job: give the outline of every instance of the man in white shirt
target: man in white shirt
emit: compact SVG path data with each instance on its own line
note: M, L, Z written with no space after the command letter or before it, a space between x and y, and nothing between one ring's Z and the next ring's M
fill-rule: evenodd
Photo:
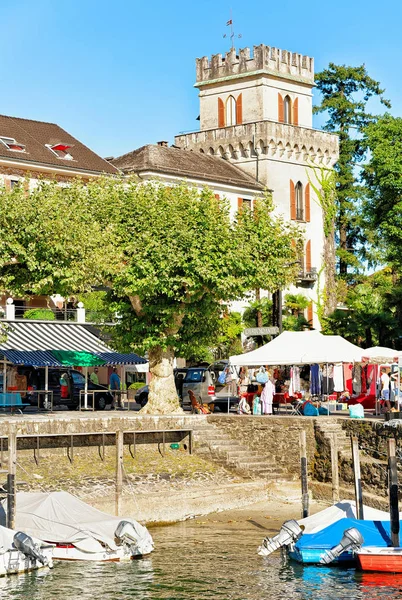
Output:
M391 409L391 405L389 400L390 396L389 395L389 391L390 379L388 374L387 373L385 368L381 368L381 398L385 401L385 405L389 411Z

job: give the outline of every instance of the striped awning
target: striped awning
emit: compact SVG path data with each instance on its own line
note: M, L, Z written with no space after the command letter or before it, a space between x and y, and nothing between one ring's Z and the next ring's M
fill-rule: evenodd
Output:
M8 361L16 365L25 365L39 367L51 367L62 366L62 363L58 361L50 351L38 350L25 351L23 350L0 350L0 355L4 355Z
M113 352L101 352L97 354L103 359L106 364L112 366L126 365L141 364L146 364L147 360L134 353L125 354L121 353Z
M115 352L93 333L83 324L64 322L14 321L7 323L6 341L0 345L0 356L4 355L9 361L15 364L22 364L36 366L62 366L65 362L60 362L59 357L53 355L51 351L69 351L89 353L98 359L97 364L117 365L125 365L146 364L146 360L134 353L124 354ZM77 363L76 366L84 366Z
M82 324L66 322L42 322L25 320L19 321L7 322L6 341L0 345L0 351L9 349L16 350L73 350L91 352L95 354L102 352L111 352L110 348Z

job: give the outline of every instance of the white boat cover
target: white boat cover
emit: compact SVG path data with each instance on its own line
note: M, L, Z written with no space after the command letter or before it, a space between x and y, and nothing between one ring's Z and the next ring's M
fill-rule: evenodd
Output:
M16 527L27 534L54 543L77 544L77 546L87 545L89 538L102 542L112 550L117 550L114 533L119 522L123 520L131 523L138 538L138 547L142 548L141 552L147 554L153 550L153 540L146 527L132 519L113 516L94 508L67 492L40 493L22 492L16 494ZM6 500L3 500L0 521L4 522L6 511Z
M319 531L331 524L343 518L356 518L356 503L353 501L343 500L315 514L300 520L298 520L299 525L304 526L304 533L314 533ZM390 513L376 509L363 505L363 512L364 520L389 521L390 519ZM402 520L402 513L400 513L400 517Z
M230 357L230 364L236 366L286 365L296 365L320 363L353 362L361 362L363 350L349 342L340 336L326 336L315 330L299 332L285 331L270 342L259 348L250 352Z

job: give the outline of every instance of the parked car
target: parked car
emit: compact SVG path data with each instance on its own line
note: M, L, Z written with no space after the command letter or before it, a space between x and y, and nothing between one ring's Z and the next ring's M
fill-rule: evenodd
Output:
M175 383L178 395L180 399L182 399L183 383L185 377L188 370L187 368L178 368L174 369L174 373ZM148 385L144 385L143 387L139 388L136 392L134 397L135 401L143 407L147 404L148 400L149 389Z
M75 409L79 407L80 390L84 390L85 386L85 377L82 372L73 369L60 367L60 368L48 368L48 389L53 391L53 402L55 406L60 405L65 405L70 409ZM19 367L21 374L25 374L27 378L28 386L34 388L24 398L24 402L27 402L34 406L38 405L38 396L35 392L35 389L43 390L45 387L45 370L32 367ZM108 389L101 385L92 382L88 380L88 390L100 390L95 395L95 408L98 410L104 410L107 405L113 403L113 398ZM67 385L62 395L60 380L62 374L66 374L67 380ZM87 402L91 405L92 399L90 395ZM41 400L42 407L44 399L41 394Z
M239 401L238 395L232 393L229 386L224 384L220 384L218 380L220 374L228 365L228 361L220 361L205 367L197 367L189 368L183 383L183 391L182 395L183 407L190 406L191 403L188 392L193 391L197 399L201 400L202 403L212 404L222 412L228 412L232 409L237 409Z

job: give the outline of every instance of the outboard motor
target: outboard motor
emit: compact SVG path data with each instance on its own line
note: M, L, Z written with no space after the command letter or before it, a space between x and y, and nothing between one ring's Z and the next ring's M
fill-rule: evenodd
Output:
M143 556L152 552L154 547L153 540L147 528L138 523L133 524L131 521L122 520L119 523L115 531L115 537L117 545L125 545L129 547L132 554L138 556L142 555Z
M13 541L15 548L29 558L34 559L45 565L48 563L47 559L41 554L38 546L34 542L31 537L24 533L19 531L14 536Z
M320 564L329 564L335 560L344 552L350 550L355 551L361 548L361 547L364 542L364 538L356 528L350 528L345 530L343 536L338 545L331 549L332 550L327 550L320 560Z
M138 537L132 524L128 521L123 520L119 522L119 523L115 531L115 537L120 544L125 543L138 543Z
M258 554L262 556L267 556L281 547L291 545L289 544L296 542L300 538L303 533L302 529L299 525L296 520L289 520L284 522L278 534L271 538L266 537L262 543L258 550Z

